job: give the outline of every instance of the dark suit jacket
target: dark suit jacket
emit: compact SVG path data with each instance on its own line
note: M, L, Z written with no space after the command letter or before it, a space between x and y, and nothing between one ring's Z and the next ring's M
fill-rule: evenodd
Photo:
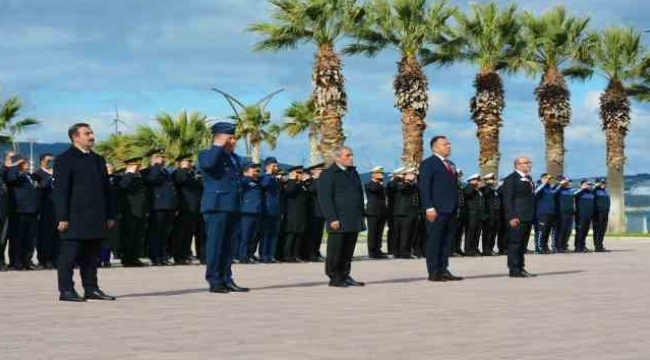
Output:
M327 230L331 233L341 233L360 232L366 229L364 221L364 207L363 188L358 174L355 168L350 168L346 170L342 170L338 165L334 164L323 171L319 179L318 186L318 199L327 223ZM339 221L341 225L340 229L336 231L330 228L330 223L334 221Z
M55 159L53 192L57 221L69 221L69 229L60 235L62 239L72 239L81 240L106 238L108 234L106 230L106 220L115 220L115 202L106 168L106 162L102 157L93 152L86 154L72 145L68 150Z
M150 209L155 211L164 210L176 210L178 206L178 200L176 188L173 175L161 165L156 165L144 170L142 173L145 182L150 189L151 200Z
M274 176L269 174L264 174L260 180L260 184L264 191L264 215L270 217L282 217L282 212L281 199L282 187L278 179Z
M198 213L200 212L200 206L202 189L202 185L194 170L188 169L177 169L174 173L174 179L175 183L178 188L179 200L179 210L183 212Z
M535 201L534 190L532 181L524 181L522 176L520 176L516 171L506 177L502 186L503 196L503 203L505 218L506 222L516 218L523 222L531 222L533 219L535 211Z
M365 190L367 203L366 204L366 215L369 216L385 217L387 214L387 193L386 189L382 184L371 181L365 184Z
M7 176L7 185L8 183L12 201L12 211L17 213L28 214L38 213L40 206L39 192L36 181L31 174L24 172L20 172L16 166L9 169Z
M145 183L142 177L139 173L123 173L117 179L117 186L119 190L120 204L120 213L125 216L132 216L138 218L144 218L148 212L147 203Z
M312 213L311 217L319 219L325 218L324 217L322 210L318 201L318 192L317 188L319 179L314 179L309 182L307 186L308 191L310 196L309 206Z
M466 208L468 217L472 219L477 219L483 220L486 218L485 205L485 200L483 194L480 190L473 187L472 185L468 184L464 190L464 194L467 207Z
M304 187L304 183L293 180L288 180L284 187L285 205L284 231L290 233L302 233L306 231L308 221L311 217L311 213L309 207L309 193Z
M33 179L38 182L39 190L40 210L42 214L46 213L53 216L54 210L54 205L52 195L53 175L47 172L41 168L38 168L33 174Z
M438 213L453 214L457 211L459 199L458 179L456 174L448 171L442 161L436 155L432 155L421 163L420 168L420 173L418 181L422 206L424 210L435 208ZM452 162L450 166L455 167Z

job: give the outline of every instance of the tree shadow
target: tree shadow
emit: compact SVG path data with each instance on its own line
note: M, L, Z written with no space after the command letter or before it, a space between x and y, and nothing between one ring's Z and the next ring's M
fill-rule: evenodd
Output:
M177 290L142 293L127 294L119 296L119 298L161 297L186 295L207 292L207 286L201 288L185 289ZM251 291L277 290L281 289L300 288L323 287L327 286L327 281L314 281L308 282L282 284L265 286L252 288ZM367 282L368 285L395 284L426 281L428 277L417 277L399 278ZM560 271L537 273L540 276L558 276L575 274L585 272L585 270L569 270L565 271ZM469 280L476 279L504 278L510 276L506 273L500 273L496 274L474 275L464 277Z

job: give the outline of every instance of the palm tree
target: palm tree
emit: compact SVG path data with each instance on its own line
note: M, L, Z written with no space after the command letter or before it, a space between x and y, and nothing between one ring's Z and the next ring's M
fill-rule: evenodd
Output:
M538 17L527 11L523 13L521 19L525 29L524 34L525 40L528 45L527 58L527 69L530 74L541 74L540 85L534 90L538 104L538 112L545 129L546 155L546 172L553 174L564 174L564 128L569 125L571 117L570 94L565 77L580 79L584 79L589 76L588 49L589 40L587 36L588 17L580 18L570 17L563 6L556 6Z
M344 49L345 54L364 54L372 57L388 47L397 50L401 55L396 76L393 83L395 95L395 107L401 111L403 139L403 148L402 161L405 166L416 166L421 162L423 155L423 134L426 127L425 119L428 108L428 80L423 71L425 64L417 57L425 51L425 45L429 43L444 43L449 29L446 24L447 20L456 12L456 8L448 6L446 0L440 0L428 8L426 0L375 0L367 4L363 22L351 34L357 41Z
M289 136L294 137L308 130L308 136L310 147L310 159L311 165L315 165L322 160L322 155L319 148L320 122L313 100L311 98L303 102L293 102L290 107L285 110L284 115L288 120L282 126L282 130L286 132Z
M15 152L16 150L16 136L31 127L40 124L40 121L30 118L24 118L19 120L15 119L18 117L23 104L21 100L16 96L12 96L5 101L0 107L0 144L7 144L12 143Z
M266 143L273 149L276 147L278 138L281 131L280 126L271 123L271 116L270 112L266 111L266 107L273 97L285 89L281 89L273 92L267 95L259 101L251 105L245 105L239 100L233 96L213 87L214 91L219 93L227 100L235 115L229 118L235 121L236 128L235 132L238 139L245 139L247 156L255 163L261 163L261 147L262 143Z
M134 139L132 135L122 134L112 134L109 138L103 141L99 142L95 148L95 151L106 159L108 163L115 165L121 164L126 159L131 157L141 155L132 153L134 145Z
M521 26L517 14L517 6L513 4L502 9L494 2L482 4L472 3L469 16L457 11L455 17L458 25L455 29L454 41L442 47L439 54L433 53L430 59L444 63L451 63L461 60L466 61L479 68L474 83L477 92L470 101L470 110L472 118L477 126L477 136L480 145L479 162L480 171L484 174L491 173L497 174L500 159L499 144L499 131L503 123L502 114L505 107L505 94L500 72L516 71L523 64L522 52L525 45L520 35Z
M165 149L166 156L173 162L177 157L189 154L196 154L210 142L210 132L207 124L206 115L196 112L189 113L184 110L179 113L175 118L170 114L165 112L158 114L155 120L158 126L157 128L145 125L139 126L133 136L133 152L144 155L150 150L158 148Z
M606 158L608 181L612 206L608 231L616 233L622 233L626 232L624 205L624 167L626 159L625 154L625 139L631 119L630 97L645 101L650 101L650 87L636 83L643 77L649 80L650 57L641 44L640 33L629 27L610 27L601 32L591 52L597 70L608 82L606 89L600 96L600 116L602 123L602 127L606 137Z
M313 43L317 48L314 61L312 76L314 102L320 118L322 138L321 150L329 161L331 149L345 142L345 137L342 126L342 118L347 111L347 95L345 91L341 60L335 49L336 42L350 30L363 14L363 8L356 6L356 0L268 0L273 7L272 14L273 22L264 22L251 25L248 29L265 37L255 46L256 51L276 51L294 48L303 43Z

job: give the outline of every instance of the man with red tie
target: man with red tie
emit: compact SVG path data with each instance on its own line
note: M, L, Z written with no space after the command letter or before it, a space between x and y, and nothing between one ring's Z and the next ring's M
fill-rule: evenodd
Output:
M510 277L521 278L533 277L534 276L526 271L524 257L530 235L535 210L534 193L535 187L532 179L530 173L532 166L532 161L527 157L518 157L514 162L515 171L504 179L503 188L503 203L505 219L508 223L509 232L508 243L508 264Z
M456 220L456 213L458 206L459 194L457 174L454 164L448 158L451 153L451 142L444 136L434 136L430 143L433 155L423 161L420 166L420 177L418 183L423 209L426 213L426 225L427 231L426 256L427 268L429 276L427 280L437 282L462 280L462 278L452 275L448 270L448 260L451 249L452 238L455 234Z

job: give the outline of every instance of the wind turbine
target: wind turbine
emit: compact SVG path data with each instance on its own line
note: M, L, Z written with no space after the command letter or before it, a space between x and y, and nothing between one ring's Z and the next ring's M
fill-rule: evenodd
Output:
M115 118L111 121L111 125L113 125L115 130L114 131L114 135L119 135L120 133L118 127L120 124L128 127L128 126L125 122L120 119L118 107L116 102L115 104Z

